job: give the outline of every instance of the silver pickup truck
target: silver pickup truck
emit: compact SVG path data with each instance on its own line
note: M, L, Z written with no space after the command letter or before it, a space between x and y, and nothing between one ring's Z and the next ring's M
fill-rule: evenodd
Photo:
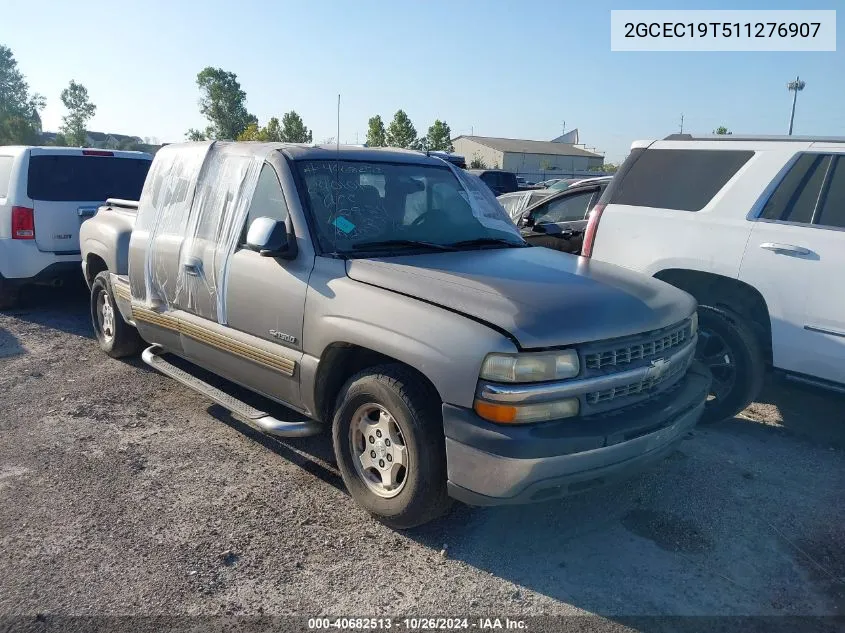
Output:
M143 351L143 361L231 411L234 416L267 433L283 437L311 436L330 426L338 467L354 500L375 516L398 529L419 525L443 513L452 497L474 505L533 502L581 491L627 475L668 454L699 418L709 389L710 375L693 358L697 340L696 303L690 296L662 282L609 265L526 244L486 186L456 166L418 152L337 146L206 142L164 146L155 156L139 202L111 201L80 228L84 272L91 291L91 316L100 347L113 358ZM264 407L237 397L233 382L261 395Z

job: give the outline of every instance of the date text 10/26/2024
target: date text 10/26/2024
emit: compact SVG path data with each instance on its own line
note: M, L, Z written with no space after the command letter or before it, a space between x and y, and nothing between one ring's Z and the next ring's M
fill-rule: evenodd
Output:
M364 631L393 629L415 631L442 630L516 630L527 631L527 626L524 620L518 619L491 617L459 618L346 618L309 618L307 625L310 630L332 630L349 631L360 630Z

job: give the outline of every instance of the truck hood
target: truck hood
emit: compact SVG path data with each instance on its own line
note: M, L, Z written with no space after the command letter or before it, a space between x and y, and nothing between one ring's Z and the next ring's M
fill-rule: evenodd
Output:
M353 259L346 262L347 274L351 279L393 291L455 311L509 333L525 349L561 346L631 335L675 324L694 313L696 303L691 296L665 283L620 267L539 247L448 252L369 259Z

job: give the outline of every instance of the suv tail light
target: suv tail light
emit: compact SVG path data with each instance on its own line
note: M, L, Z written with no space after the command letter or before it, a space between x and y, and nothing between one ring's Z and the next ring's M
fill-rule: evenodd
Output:
M11 224L12 239L29 240L35 239L34 214L34 210L31 208L17 206L12 207Z
M592 254L597 230L603 211L606 205L600 203L595 205L591 212L585 232L582 249L581 256L589 258Z
M101 150L83 150L82 153L83 156L104 156L113 157L114 155L113 151Z

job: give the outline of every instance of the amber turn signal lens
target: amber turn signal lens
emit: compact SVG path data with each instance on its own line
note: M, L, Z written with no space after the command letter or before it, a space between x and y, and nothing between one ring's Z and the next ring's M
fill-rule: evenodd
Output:
M517 410L515 406L497 404L486 402L479 400L475 400L474 405L474 409L478 415L487 420L498 423L511 423L515 421L517 414Z

